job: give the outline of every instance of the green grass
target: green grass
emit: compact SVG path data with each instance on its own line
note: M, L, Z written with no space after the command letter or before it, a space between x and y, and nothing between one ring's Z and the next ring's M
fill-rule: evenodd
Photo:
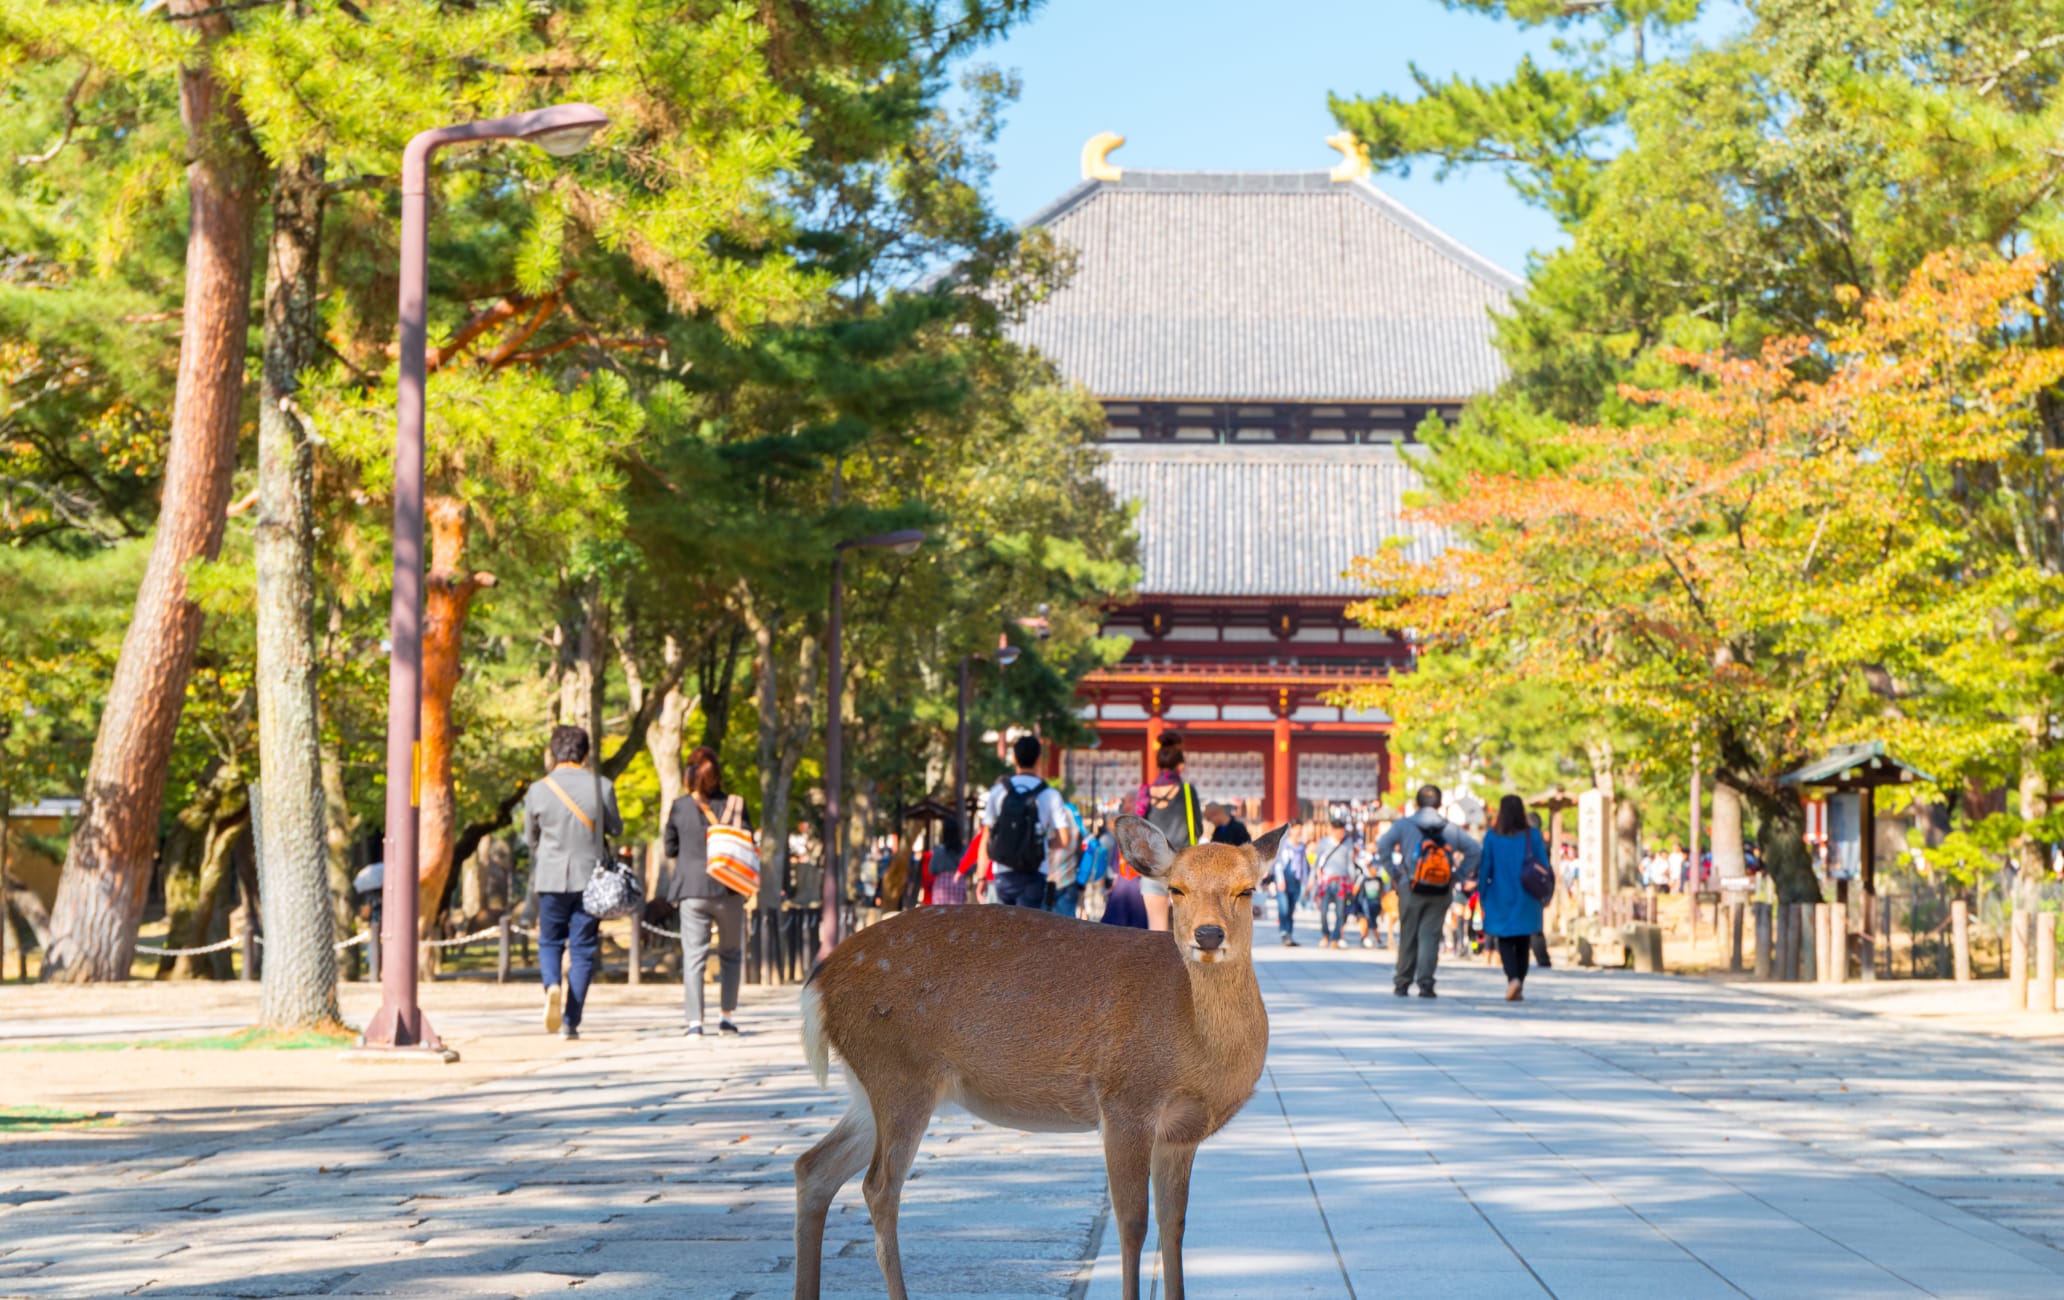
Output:
M0 1106L0 1136L15 1133L38 1132L60 1127L69 1128L103 1127L115 1123L113 1117L105 1113L80 1111L44 1106Z
M131 1050L136 1049L217 1051L334 1049L356 1045L357 1034L340 1026L289 1032L251 1028L232 1034L173 1039L102 1040L4 1046L0 1051L13 1052L69 1051L74 1052Z

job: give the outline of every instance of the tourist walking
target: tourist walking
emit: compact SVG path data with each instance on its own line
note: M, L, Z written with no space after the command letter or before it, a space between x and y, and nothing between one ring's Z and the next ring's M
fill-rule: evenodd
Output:
M1415 982L1423 998L1435 997L1435 978L1444 926L1457 883L1473 876L1480 853L1480 843L1441 815L1442 791L1429 783L1417 792L1413 814L1394 823L1379 839L1375 852L1380 862L1397 852L1403 865L1398 885L1400 907L1394 987L1395 996L1406 997Z
M1184 750L1179 736L1163 736L1155 757L1156 777L1139 788L1133 811L1159 830L1177 853L1202 841L1204 825L1195 789L1183 778ZM1167 883L1142 876L1139 881L1139 891L1150 929L1165 931L1169 929L1170 906Z
M730 1035L740 1032L732 1017L737 1008L746 933L747 902L745 897L709 874L706 842L712 826L727 826L751 832L754 825L742 798L725 792L720 760L709 747L696 747L688 757L684 793L673 802L664 830L664 851L673 868L665 895L678 906L683 964L685 1036L700 1037L704 1035L705 979L713 932L719 965L720 1005L719 1033Z
M1020 736L1012 745L1016 771L998 782L988 793L983 814L987 858L995 866L994 886L998 903L1042 909L1046 906L1047 872L1050 851L1066 851L1071 837L1072 824L1060 792L1047 785L1036 773L1043 749L1037 736Z
M1049 910L1061 915L1076 916L1087 877L1084 873L1087 865L1089 836L1079 810L1074 803L1063 800L1071 846L1067 851L1055 855L1049 874L1052 886Z
M1519 796L1507 793L1500 802L1496 821L1482 841L1478 889L1484 932L1495 940L1507 982L1506 1001L1522 1001L1533 936L1543 929L1543 903L1524 888L1524 875L1529 862L1549 870L1547 846L1539 833L1527 824L1525 805Z
M1315 849L1313 869L1319 899L1322 948L1341 948L1346 921L1353 904L1355 889L1355 864L1353 850L1345 827L1335 820Z
M967 877L959 870L963 851L959 818L945 817L941 821L936 844L931 850L927 860L925 902L930 905L962 905L968 902Z
M612 782L583 766L590 752L590 740L584 729L563 724L552 731L547 750L548 774L528 788L524 802L525 835L532 855L532 887L537 899L540 969L545 996L544 1021L546 1030L577 1040L589 986L600 965L600 921L582 907L582 893L596 869L608 861L607 836L622 834L623 826ZM567 967L562 985L562 961Z
M1238 846L1252 843L1252 836L1244 821L1233 815L1230 809L1219 803L1213 802L1205 805L1204 818L1211 828L1210 843Z
M1305 830L1302 824L1293 822L1280 842L1268 878L1275 890L1281 944L1285 947L1299 946L1294 937L1294 914L1307 877L1307 863L1305 851Z

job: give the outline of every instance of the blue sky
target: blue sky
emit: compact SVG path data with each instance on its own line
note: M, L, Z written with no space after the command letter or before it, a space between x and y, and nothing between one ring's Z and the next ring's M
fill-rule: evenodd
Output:
M1322 140L1337 129L1325 105L1329 90L1347 96L1411 90L1410 63L1436 76L1458 73L1481 79L1501 78L1529 50L1546 52L1550 37L1424 0L1049 0L1030 22L976 59L1019 72L1024 88L998 144L992 196L1001 214L1020 221L1079 181L1080 146L1098 131L1111 130L1128 137L1113 162L1142 169L1302 170L1327 168L1339 157ZM1484 167L1436 181L1431 167L1419 166L1409 178L1380 175L1376 184L1460 240L1515 273L1523 273L1528 252L1555 246L1559 232L1546 216L1521 202L1498 172Z

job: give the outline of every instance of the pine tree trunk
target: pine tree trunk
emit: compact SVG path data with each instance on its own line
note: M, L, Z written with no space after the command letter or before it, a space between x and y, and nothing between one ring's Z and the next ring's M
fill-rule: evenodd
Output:
M787 870L793 777L814 727L819 640L807 634L800 635L790 708L784 714L779 696L780 659L776 643L779 614L764 616L752 606L747 592L745 616L755 647L755 674L759 717L758 758L761 771L763 861L759 907L778 907ZM821 880L803 864L797 864L796 899L806 907L820 895Z
M686 723L692 704L677 680L664 694L654 720L645 737L645 745L657 775L659 790L657 821L663 827L676 799L684 792L684 777L682 762ZM655 836L648 849L646 868L648 898L657 897L657 884L665 877L664 836ZM669 633L664 640L663 661L670 671L680 664L684 653L676 637Z
M230 848L248 823L248 790L241 771L225 763L175 818L162 854L167 928L166 949L203 947L217 939L217 922L233 895L234 877ZM156 979L226 979L231 970L225 953L159 957Z
M419 823L419 931L426 934L437 920L451 871L456 840L456 803L452 762L452 705L460 674L464 625L471 602L478 591L496 584L493 575L465 571L469 519L465 504L450 496L433 496L425 506L430 545L430 569L427 574L423 642L421 726L422 784Z
M357 923L352 901L351 843L356 826L350 812L344 783L341 742L324 741L321 748L321 777L324 791L325 841L334 928L340 936L354 932ZM339 978L348 973L356 979L359 962L363 960L364 947L360 946L345 951Z
M1758 792L1755 799L1758 822L1757 845L1763 871L1770 880L1780 903L1822 902L1822 893L1804 837L1806 822L1803 800L1795 786L1772 786Z
M2050 804L2050 786L2044 766L2045 750L2051 728L2048 716L2036 713L2018 719L2022 735L2022 750L2017 792L2018 799L2017 814L2025 822L2035 822L2048 815ZM2013 900L2016 923L2035 911L2040 897L2040 889L2048 874L2048 848L2033 831L2024 831L2016 840L2017 867Z
M258 510L254 542L256 577L256 664L262 841L258 866L269 914L259 1021L263 1027L288 1030L339 1022L333 905L329 881L316 677L312 447L305 419L295 402L300 374L318 361L320 343L317 295L325 162L317 155L280 168L275 176L264 310L264 340L258 444Z
M561 725L576 725L586 730L599 763L606 668L604 658L609 646L609 612L599 577L590 575L570 585L567 591L559 638L560 666L558 720Z
M1741 796L1738 789L1724 781L1716 781L1713 789L1710 825L1710 839L1714 878L1722 882L1746 881Z
M181 111L192 161L188 167L190 216L180 356L160 509L150 559L108 692L84 790L84 806L69 846L42 971L45 980L76 982L127 979L151 874L170 755L201 625L201 610L186 597L186 568L192 560L218 554L236 459L259 190L259 164L239 109L207 69L213 46L232 30L226 13L183 24L200 38L193 63L180 72ZM170 0L174 17L211 8L214 0Z

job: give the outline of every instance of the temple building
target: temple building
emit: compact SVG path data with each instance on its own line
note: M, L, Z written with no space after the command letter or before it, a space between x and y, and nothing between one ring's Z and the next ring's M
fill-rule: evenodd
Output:
M1061 771L1079 796L1101 802L1137 787L1163 730L1181 731L1191 780L1207 798L1245 801L1272 822L1328 802L1375 801L1388 778L1388 718L1325 703L1336 687L1411 668L1411 650L1398 635L1353 624L1345 608L1366 592L1346 574L1352 561L1399 537L1424 555L1443 540L1402 517L1418 429L1429 415L1452 420L1464 400L1497 386L1505 371L1492 343L1492 318L1520 281L1416 216L1370 183L1367 164L1344 136L1331 141L1343 158L1330 172L1206 172L1121 170L1109 157L1123 138L1105 133L1084 147L1082 182L1031 219L1076 252L1076 275L1017 331L1100 399L1107 416L1105 479L1120 498L1137 503L1143 577L1133 600L1110 610L1106 631L1133 639L1125 660L1086 679L1082 715L1096 726L1097 746L1065 754Z

